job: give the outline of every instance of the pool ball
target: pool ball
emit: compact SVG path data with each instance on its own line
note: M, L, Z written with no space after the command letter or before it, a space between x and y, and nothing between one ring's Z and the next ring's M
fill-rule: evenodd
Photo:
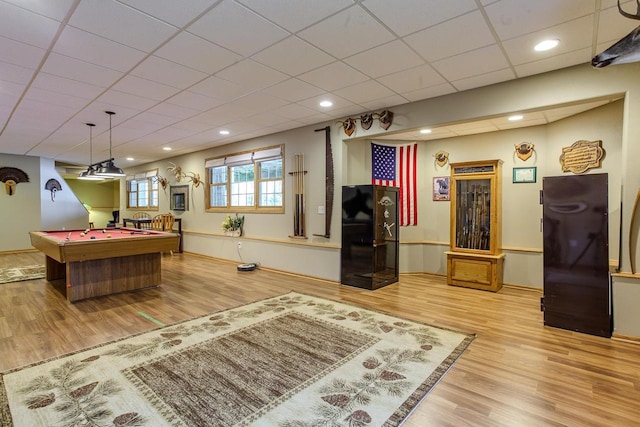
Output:
M107 238L111 238L111 234L107 234L106 236Z
M81 237L84 237L85 235L84 231L83 233L82 231L80 234Z
M96 237L95 236L91 236L90 239L96 239Z

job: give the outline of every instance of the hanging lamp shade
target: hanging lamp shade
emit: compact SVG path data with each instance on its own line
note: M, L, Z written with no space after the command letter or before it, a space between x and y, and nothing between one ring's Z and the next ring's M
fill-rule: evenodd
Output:
M105 179L103 177L96 175L96 171L93 164L92 159L92 128L96 125L92 123L86 123L90 130L90 163L86 171L81 172L78 176L78 179L85 180L90 180L101 181Z
M95 173L99 176L106 177L122 177L126 175L123 170L115 165L113 160L112 151L112 139L111 135L112 131L112 116L115 115L115 112L109 111L104 112L109 115L109 160L102 163Z

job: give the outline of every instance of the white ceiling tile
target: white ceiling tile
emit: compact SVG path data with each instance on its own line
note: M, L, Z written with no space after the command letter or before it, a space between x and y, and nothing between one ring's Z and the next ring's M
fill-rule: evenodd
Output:
M355 85L343 88L340 91L340 96L354 103L359 104L372 101L383 98L386 98L395 95L394 92L374 80L370 80Z
M238 117L249 116L255 113L237 106L225 105L197 115L191 119L194 121L210 124L212 127L236 120Z
M122 72L107 68L55 53L51 53L42 67L42 72L44 72L62 77L83 82L102 87L107 87L111 85L124 75Z
M190 118L198 114L199 112L198 110L177 105L168 103L162 103L150 109L149 108L149 112L158 114L170 117L176 119L185 119Z
M31 0L3 0L7 2L36 13L56 20L61 22L66 16L76 0L57 0L53 1Z
M237 83L212 76L204 80L189 88L189 91L220 99L232 100L249 92L250 90Z
M515 37L557 25L563 22L582 17L594 13L595 9L593 1L575 0L536 0L534 8L530 0L503 0L487 6L485 10L498 36L503 40Z
M188 91L183 91L167 100L168 103L199 111L205 111L223 104L226 102L221 99L203 95Z
M496 41L491 31L487 25L482 15L479 11L475 11L429 28L404 38L406 42L428 61L433 61L452 56L471 50L496 43ZM437 40L447 40L447 43L443 43L433 42ZM464 29L464 35L460 35L461 29Z
M158 101L153 99L143 97L115 90L109 90L101 95L96 101L119 107L127 107L139 110L145 110L150 108L158 103Z
M242 4L281 26L291 32L296 32L332 14L353 4L353 0L333 0L313 1L287 0L278 0L279 7L273 7L273 3L262 0L237 0Z
M254 60L291 76L296 76L300 74L335 61L334 58L295 36L292 36L273 45L253 56Z
M32 69L0 61L0 79L4 81L11 82L24 85L28 84L35 71Z
M296 105L291 104L266 113L259 113L248 118L250 121L261 125L265 127L271 127L283 124L284 123L290 123L293 119L288 118L282 113L286 111L292 114L299 114L299 110L303 109L303 107ZM310 110L310 114L315 114L315 111ZM291 108L291 111L286 109ZM297 111L292 111L295 109Z
M444 76L448 81L458 80L491 72L503 69L509 66L502 52L496 44L452 57L437 61L432 64L434 68Z
M56 33L61 23L54 20L7 3L0 2L0 36L6 37L16 41L42 48L48 48Z
M394 95L389 97L378 99L373 101L363 102L360 104L368 110L373 110L390 108L388 107L392 106L399 105L407 103L408 99L403 97L399 95Z
M468 12L477 8L476 4L474 0L429 0L429 3L422 0L404 0L401 2L393 2L386 0L365 0L362 5L370 10L396 33L400 36L404 36L411 33L437 24Z
M534 62L520 65L514 67L517 77L522 77L542 73L575 65L587 62L589 62L591 58L591 48L586 48L580 50L548 58Z
M252 60L247 59L231 66L215 75L218 77L233 82L237 83L247 91L252 90L259 89L273 85L287 79L287 76L280 72L269 68Z
M200 71L208 74L212 74L242 59L242 57L228 50L189 33L181 33L159 49L153 54L160 57Z
M17 65L28 68L34 68L38 67L46 51L43 49L3 37L0 37L0 51L2 54L1 61Z
M514 71L510 68L506 68L504 69L495 71L463 79L452 81L452 85L456 87L460 91L462 91L478 87L485 86L505 81L511 80L516 78Z
M369 77L341 62L337 62L324 66L299 76L301 80L328 91L332 91L338 89L368 80Z
M334 94L329 94L311 98L298 102L297 104L301 105L314 110L317 112L331 116L334 111L345 108L350 108L354 106L352 102ZM325 100L329 100L333 103L332 107L327 108L319 105L321 101Z
M593 17L586 17L571 21L567 23L512 39L503 42L503 47L513 65L517 65L532 62L559 55L573 51L590 47L593 36ZM560 44L554 49L543 52L536 52L533 48L536 44L545 39L556 39L560 40Z
M66 26L52 51L74 58L119 71L127 71L140 61L145 57L145 53L140 51L106 39L72 27Z
M242 97L235 100L228 105L231 105L240 107L250 111L261 112L279 108L289 103L281 98L279 98L261 93L254 93Z
M294 120L297 119L310 116L317 114L317 111L298 104L291 104L275 109L273 112L274 115Z
M213 9L203 17L187 28L188 31L226 48L236 53L247 56L251 55L288 36L288 33L251 11L234 2L226 0Z
M143 97L160 101L168 98L180 91L180 89L131 75L127 75L112 86L112 89L136 95Z
M378 78L378 81L392 90L398 93L409 92L437 85L444 83L444 80L431 66L426 65L412 68L386 76Z
M205 10L215 4L216 0L191 0L187 1L163 0L119 0L120 2L128 5L134 8L178 27L182 27L195 18Z
M45 73L39 73L33 81L33 87L48 90L54 92L92 99L94 98L104 91L103 87L93 85L57 76Z
M385 43L395 39L394 35L360 7L356 5L302 31L297 35L337 58L344 58Z
M13 108L15 104L23 93L26 87L26 85L0 80L0 106L9 107ZM0 120L4 117L8 117L9 112L5 115L0 113Z
M638 23L636 20L628 19L622 16L615 5L600 12L599 17L597 40L597 43L611 44L632 31L637 27ZM635 8L627 6L625 9L632 12L635 12Z
M424 64L424 60L408 47L401 40L395 40L385 44L346 58L343 61L363 73L374 78L400 71L409 68Z
M445 82L437 85L431 86L415 90L403 92L401 94L402 96L410 101L417 101L434 97L442 96L451 93L458 91L449 83Z
M293 78L284 81L273 86L264 89L262 92L293 102L295 102L315 96L321 95L324 91L319 88L297 79Z
M69 22L70 25L97 35L149 53L175 33L178 29L115 1L95 0L83 0L76 9Z
M132 75L167 85L182 89L186 88L205 78L206 74L167 60L154 56L150 56L135 68L131 73Z
M25 98L28 99L46 103L52 106L62 106L72 108L77 110L87 105L91 100L87 98L53 92L39 88L34 87L26 94Z

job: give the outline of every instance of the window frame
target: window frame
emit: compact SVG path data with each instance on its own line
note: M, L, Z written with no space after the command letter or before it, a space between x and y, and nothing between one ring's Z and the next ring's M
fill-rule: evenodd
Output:
M147 170L125 178L126 192L126 206L127 210L136 211L159 211L159 188L160 186L158 181L153 178L158 176L158 168L153 169ZM131 194L131 182L135 180L138 186L140 181L147 181L149 188L147 198L147 206L139 206L140 199L139 194L136 198L138 206L130 206ZM157 205L153 206L151 204L154 199L152 195L154 192L156 195L155 200L157 201ZM138 191L134 192L138 194Z
M253 150L243 151L205 159L205 173L206 177L205 198L205 212L211 212L236 213L238 212L249 213L285 213L285 160L284 145L277 145ZM271 151L274 150L280 150L279 158L282 160L282 174L279 179L282 183L282 202L281 206L260 206L260 183L268 181L277 181L278 179L271 178L269 179L261 179L261 163L265 161L274 160L274 157L253 160L253 156L257 153ZM254 177L253 182L254 190L253 197L254 201L252 206L231 206L231 190L232 180L231 171L232 167L240 165L228 164L226 164L234 159L248 159L249 163L243 163L253 165L253 171ZM223 184L226 189L226 206L211 206L211 188L215 186L222 186ZM216 167L221 167L226 166L226 181L224 184L220 183L212 183L212 169Z

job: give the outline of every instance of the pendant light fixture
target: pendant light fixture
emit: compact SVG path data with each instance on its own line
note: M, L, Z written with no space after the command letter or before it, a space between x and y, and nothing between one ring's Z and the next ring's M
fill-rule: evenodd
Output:
M122 169L116 166L113 161L112 152L112 140L111 136L112 128L112 116L116 113L111 111L105 111L105 113L109 115L109 160L105 161L100 167L97 171L97 175L105 177L121 177L126 176Z
M90 132L90 163L86 171L81 172L78 177L78 179L85 180L92 180L101 181L105 179L100 176L96 175L96 170L94 169L94 165L92 159L92 128L96 125L92 123L84 123L89 126Z

